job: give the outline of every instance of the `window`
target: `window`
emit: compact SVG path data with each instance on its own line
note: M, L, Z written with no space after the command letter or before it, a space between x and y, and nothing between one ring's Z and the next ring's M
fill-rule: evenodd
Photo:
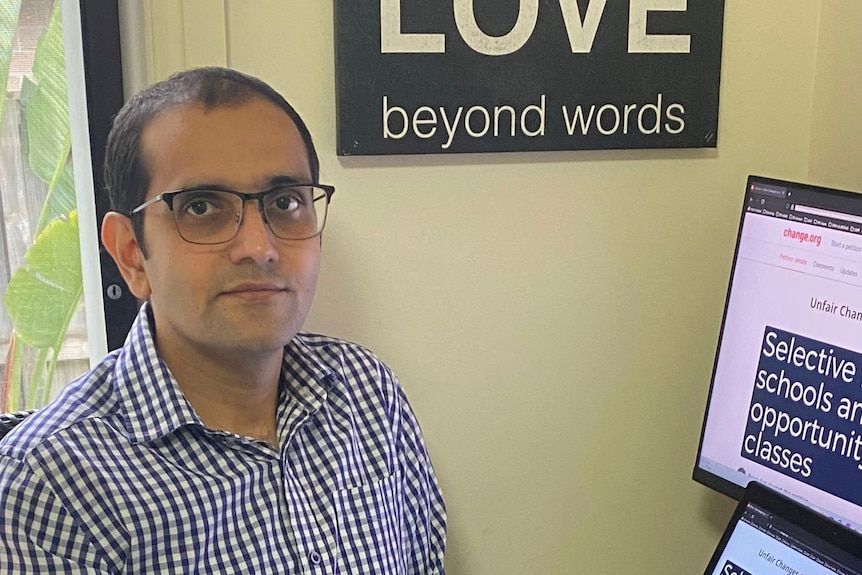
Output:
M0 233L0 290L4 299L0 319L0 411L34 408L47 402L66 383L89 368L86 325L82 309L82 278L72 163L60 0L2 0L0 7L0 83L6 87L0 95Z

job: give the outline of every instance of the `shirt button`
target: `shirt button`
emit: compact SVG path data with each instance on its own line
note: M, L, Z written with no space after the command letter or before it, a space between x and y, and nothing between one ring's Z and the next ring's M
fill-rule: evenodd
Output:
M321 557L319 553L313 551L309 555L309 559L312 564L316 566L320 564L321 560Z

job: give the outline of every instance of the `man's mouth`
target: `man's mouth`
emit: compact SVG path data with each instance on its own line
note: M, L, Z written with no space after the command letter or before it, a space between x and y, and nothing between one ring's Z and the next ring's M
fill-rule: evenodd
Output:
M232 296L254 301L263 300L275 297L282 293L286 293L287 289L283 286L279 284L270 282L244 282L232 286L222 292L223 295Z

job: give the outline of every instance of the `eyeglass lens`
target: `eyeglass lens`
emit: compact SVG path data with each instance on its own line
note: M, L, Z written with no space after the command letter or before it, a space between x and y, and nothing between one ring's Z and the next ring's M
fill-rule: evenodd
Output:
M233 238L240 227L244 205L244 198L232 192L214 190L189 190L177 194L173 200L173 210L178 232L188 242L210 244L225 242ZM272 190L261 199L266 220L275 237L297 240L310 238L321 232L326 216L327 204L325 191L309 186L280 188Z

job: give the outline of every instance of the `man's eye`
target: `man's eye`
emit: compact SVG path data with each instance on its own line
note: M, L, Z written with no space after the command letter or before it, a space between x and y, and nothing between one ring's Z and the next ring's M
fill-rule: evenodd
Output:
M182 197L179 206L179 212L186 215L198 217L213 215L218 212L228 208L229 198L217 193L195 193L186 197Z
M281 211L291 211L299 209L300 205L299 199L293 195L288 193L284 193L276 196L272 199L271 205Z
M210 203L204 200L195 200L189 203L185 208L186 211L193 215L205 215L213 209Z

